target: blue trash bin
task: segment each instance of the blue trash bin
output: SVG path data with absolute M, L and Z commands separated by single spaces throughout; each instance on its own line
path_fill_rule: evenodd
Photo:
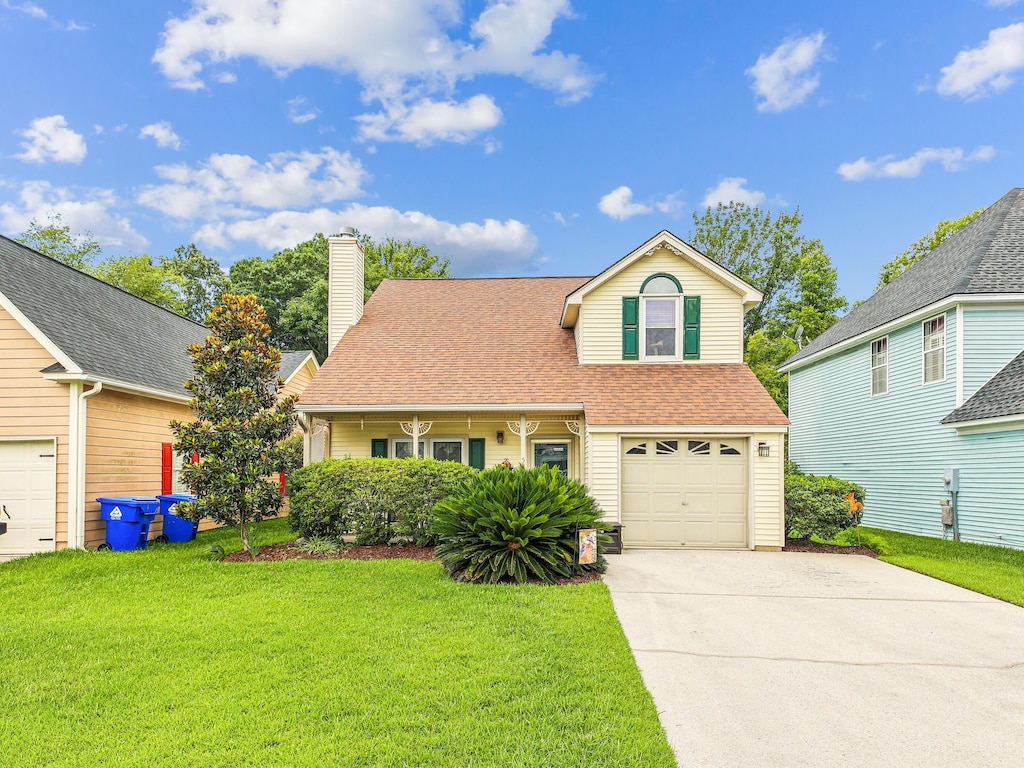
M 169 543 L 182 543 L 194 540 L 198 530 L 199 522 L 193 522 L 175 514 L 175 508 L 178 502 L 196 502 L 197 496 L 190 494 L 170 494 L 168 495 L 158 495 L 160 512 L 163 516 L 163 533 Z
M 146 548 L 150 526 L 158 510 L 159 502 L 155 497 L 132 496 L 134 497 L 100 497 L 95 500 L 101 504 L 101 515 L 106 524 L 106 544 L 115 551 L 127 551 Z

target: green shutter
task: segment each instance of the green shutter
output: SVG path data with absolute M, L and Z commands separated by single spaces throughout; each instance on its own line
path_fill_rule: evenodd
M 638 360 L 639 356 L 639 296 L 624 296 L 622 300 L 622 360 Z
M 371 456 L 375 458 L 388 458 L 388 440 L 385 438 L 375 438 L 371 440 Z
M 480 470 L 485 469 L 485 438 L 469 438 L 469 465 L 474 468 Z
M 684 296 L 684 359 L 700 359 L 700 296 Z

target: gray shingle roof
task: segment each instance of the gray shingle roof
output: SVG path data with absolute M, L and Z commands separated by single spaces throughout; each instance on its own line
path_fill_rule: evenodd
M 279 376 L 284 379 L 288 379 L 306 359 L 312 353 L 308 350 L 302 351 L 283 351 L 280 366 L 280 371 Z
M 0 291 L 84 373 L 181 396 L 189 396 L 182 383 L 193 375 L 192 361 L 187 352 L 188 345 L 204 342 L 208 332 L 205 327 L 94 278 L 0 235 Z M 282 362 L 282 376 L 287 377 L 309 352 L 287 353 Z
M 941 424 L 951 424 L 976 420 L 1024 414 L 1024 350 L 962 405 L 942 420 Z
M 953 295 L 1024 293 L 1024 188 L 1017 188 L 1010 191 L 965 227 L 952 235 L 936 249 L 811 342 L 786 362 L 786 366 Z

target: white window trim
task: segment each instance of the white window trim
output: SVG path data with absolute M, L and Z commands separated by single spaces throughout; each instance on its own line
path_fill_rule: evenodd
M 433 453 L 433 448 L 436 442 L 458 442 L 461 444 L 462 464 L 468 465 L 469 461 L 468 450 L 468 443 L 466 438 L 454 437 L 436 436 L 429 439 L 429 448 L 426 454 L 428 458 L 434 458 Z
M 946 313 L 942 313 L 926 319 L 921 324 L 922 333 L 921 337 L 922 345 L 922 356 L 921 381 L 924 386 L 940 383 L 946 381 L 947 370 L 946 349 L 947 323 Z M 941 318 L 943 322 L 942 333 L 942 342 L 941 347 L 930 350 L 926 349 L 924 345 L 925 337 L 925 329 L 928 324 Z M 926 380 L 926 372 L 927 370 L 926 359 L 928 352 L 938 352 L 941 348 L 942 370 L 943 374 L 942 377 L 930 381 Z
M 889 346 L 889 336 L 887 335 L 872 340 L 869 344 L 869 358 L 871 397 L 878 397 L 886 395 L 889 391 L 888 387 L 889 381 L 888 373 L 890 353 Z M 885 363 L 882 367 L 874 365 L 874 344 L 885 340 L 886 351 L 885 352 Z M 874 374 L 875 370 L 880 368 L 885 368 L 885 387 L 884 391 L 876 393 L 874 390 Z
M 528 457 L 531 468 L 535 468 L 535 444 L 558 443 L 567 445 L 567 476 L 571 479 L 576 479 L 574 450 L 573 439 L 565 436 L 556 436 L 554 437 L 531 437 L 529 447 L 529 453 Z
M 639 330 L 640 334 L 639 345 L 639 360 L 650 362 L 678 362 L 682 360 L 682 294 L 678 293 L 671 294 L 641 294 Z M 646 306 L 648 299 L 658 300 L 673 299 L 676 305 L 675 346 L 674 354 L 670 356 L 666 355 L 655 356 L 646 354 L 647 341 Z
M 407 442 L 411 443 L 412 439 L 409 435 L 402 437 L 394 437 L 390 439 L 390 444 L 391 450 L 389 454 L 391 458 L 397 458 L 397 444 Z M 426 438 L 422 437 L 418 441 L 424 444 L 424 456 L 428 455 L 427 451 L 428 447 Z

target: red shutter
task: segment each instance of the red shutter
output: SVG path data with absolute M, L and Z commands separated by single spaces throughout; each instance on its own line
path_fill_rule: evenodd
M 173 449 L 171 443 L 162 443 L 161 466 L 161 484 L 162 494 L 165 495 L 172 493 L 173 487 Z
M 286 473 L 279 473 L 280 489 L 280 493 L 283 498 L 286 493 Z

